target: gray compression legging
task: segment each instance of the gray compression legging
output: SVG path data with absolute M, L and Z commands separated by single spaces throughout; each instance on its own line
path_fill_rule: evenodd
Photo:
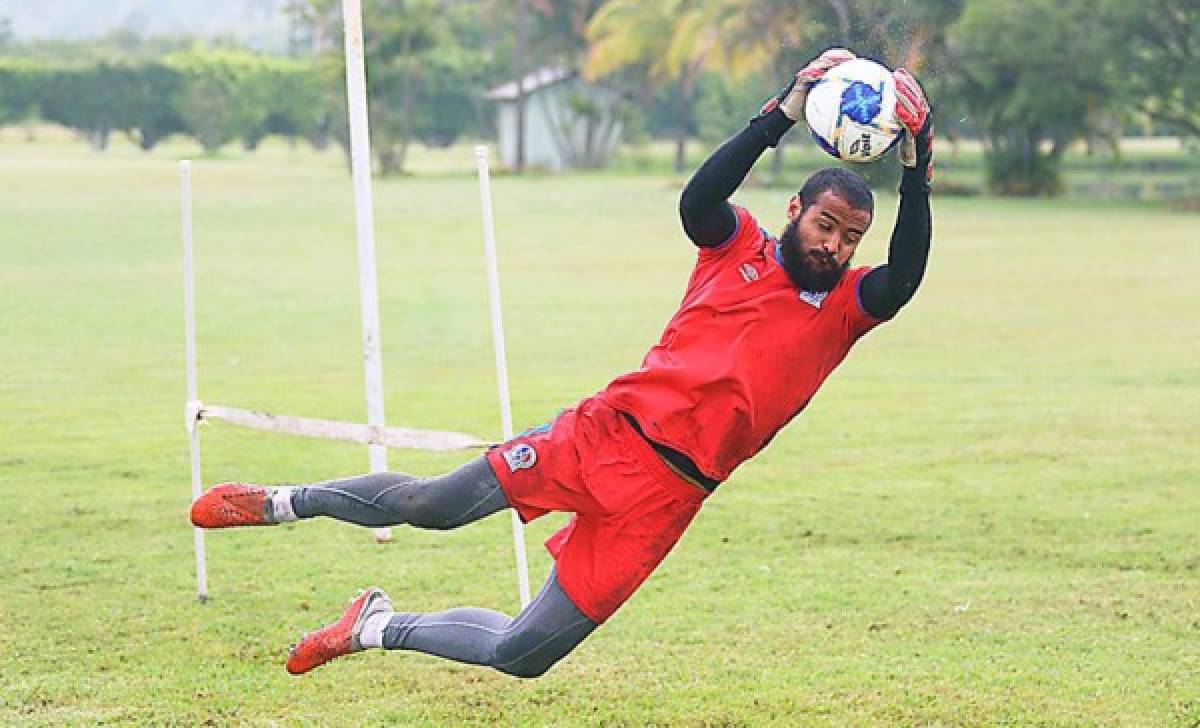
M 429 529 L 447 530 L 469 523 L 510 506 L 486 457 L 479 457 L 446 474 L 428 479 L 399 473 L 379 473 L 317 483 L 296 488 L 291 499 L 294 512 L 301 518 L 326 516 L 368 527 L 408 525 Z
M 468 607 L 451 609 L 440 613 L 396 613 L 384 630 L 383 642 L 384 648 L 413 650 L 471 664 L 488 666 L 517 677 L 530 678 L 540 676 L 587 637 L 598 626 L 579 611 L 563 591 L 553 571 L 541 591 L 515 619 L 494 611 Z
M 568 599 L 553 570 L 538 596 L 514 619 L 496 611 L 467 607 L 436 613 L 396 613 L 384 630 L 384 648 L 413 650 L 470 664 L 485 665 L 518 677 L 538 677 L 571 651 L 598 626 Z M 482 456 L 445 475 L 426 479 L 397 473 L 373 474 L 298 487 L 292 494 L 292 508 L 300 518 L 326 516 L 365 526 L 409 525 L 440 530 L 455 528 L 510 507 L 489 463 Z

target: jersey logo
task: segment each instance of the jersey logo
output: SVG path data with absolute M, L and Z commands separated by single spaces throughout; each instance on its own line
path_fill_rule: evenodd
M 820 292 L 802 291 L 798 294 L 800 299 L 816 308 L 820 309 L 824 300 L 827 296 L 829 292 Z
M 535 449 L 530 445 L 526 443 L 522 443 L 502 453 L 504 459 L 510 469 L 510 472 L 515 472 L 522 469 L 532 468 L 537 462 L 537 455 Z
M 744 263 L 739 266 L 739 270 L 745 282 L 749 283 L 758 279 L 759 274 L 756 268 L 751 263 Z

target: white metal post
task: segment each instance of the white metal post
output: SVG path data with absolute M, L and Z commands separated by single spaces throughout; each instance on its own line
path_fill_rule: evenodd
M 361 0 L 342 0 L 344 22 L 347 102 L 351 144 L 351 161 L 356 215 L 361 311 L 368 424 L 381 427 L 385 425 L 380 327 L 374 230 L 370 145 L 365 73 L 365 60 Z M 369 461 L 371 472 L 385 472 L 388 467 L 386 446 L 369 445 Z M 373 530 L 377 541 L 390 541 L 391 531 L 388 527 Z
M 491 318 L 503 439 L 507 441 L 513 437 L 513 430 L 502 316 L 498 267 L 488 161 L 489 151 L 487 146 L 481 145 L 475 147 L 479 178 Z M 523 525 L 515 509 L 511 513 L 519 590 L 522 608 L 530 603 L 530 591 Z
M 189 436 L 192 493 L 193 500 L 201 495 L 202 489 L 200 463 L 199 434 L 196 419 L 192 416 L 193 405 L 197 400 L 196 343 L 194 305 L 194 265 L 193 261 L 191 167 L 190 160 L 180 161 L 180 175 L 182 202 L 182 222 L 183 256 L 187 387 L 186 426 Z M 201 528 L 193 528 L 197 586 L 197 598 L 202 603 L 207 602 L 208 596 L 204 534 Z

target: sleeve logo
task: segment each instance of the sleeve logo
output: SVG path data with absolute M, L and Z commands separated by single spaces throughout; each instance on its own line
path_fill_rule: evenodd
M 515 472 L 519 470 L 532 468 L 537 463 L 537 455 L 535 449 L 530 445 L 525 442 L 501 453 L 511 472 Z

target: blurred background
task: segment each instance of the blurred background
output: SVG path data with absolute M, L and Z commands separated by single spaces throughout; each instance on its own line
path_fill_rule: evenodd
M 381 585 L 406 609 L 519 608 L 507 515 L 448 533 L 398 529 L 392 544 L 378 545 L 362 530 L 327 521 L 209 535 L 210 602 L 195 601 L 185 382 L 179 159 L 194 159 L 197 331 L 200 399 L 254 410 L 362 422 L 362 346 L 346 124 L 341 8 L 335 0 L 0 0 L 0 725 L 857 726 L 1200 726 L 1200 357 L 1200 2 L 1188 0 L 364 0 L 388 424 L 500 436 L 473 144 L 491 151 L 514 420 L 518 430 L 537 425 L 637 364 L 675 310 L 696 256 L 678 225 L 679 190 L 706 155 L 749 120 L 799 66 L 833 44 L 915 71 L 936 109 L 935 240 L 923 288 L 896 320 L 862 340 L 806 411 L 719 489 L 671 556 L 616 617 L 543 678 L 532 682 L 410 654 L 365 654 L 297 680 L 282 670 L 288 644 L 336 614 L 358 587 Z M 366 448 L 213 425 L 204 427 L 203 481 L 303 482 L 365 471 Z M 759 162 L 734 199 L 779 231 L 789 197 L 810 171 L 835 163 L 799 128 Z M 890 156 L 856 167 L 878 187 L 875 224 L 858 251 L 860 265 L 886 260 L 900 164 Z M 392 450 L 390 467 L 420 476 L 449 471 L 469 455 Z M 527 527 L 534 584 L 551 568 L 539 546 L 567 517 L 553 513 Z
M 795 68 L 834 43 L 918 74 L 936 107 L 937 133 L 949 143 L 939 151 L 939 194 L 1064 195 L 1098 198 L 1167 199 L 1194 206 L 1200 193 L 1200 13 L 1194 0 L 1030 0 L 821 0 L 366 0 L 365 9 L 373 143 L 378 175 L 422 172 L 423 152 L 489 139 L 498 142 L 499 161 L 512 172 L 604 168 L 685 173 L 702 153 L 739 128 Z M 226 0 L 212 4 L 174 0 L 57 0 L 51 3 L 0 0 L 0 122 L 31 141 L 62 128 L 99 151 L 127 142 L 149 151 L 175 135 L 193 140 L 209 155 L 252 152 L 271 136 L 322 150 L 346 147 L 340 13 L 337 0 Z M 759 178 L 766 185 L 780 178 L 791 147 L 812 147 L 802 135 L 790 135 Z M 895 164 L 866 170 L 874 182 L 890 183 Z

